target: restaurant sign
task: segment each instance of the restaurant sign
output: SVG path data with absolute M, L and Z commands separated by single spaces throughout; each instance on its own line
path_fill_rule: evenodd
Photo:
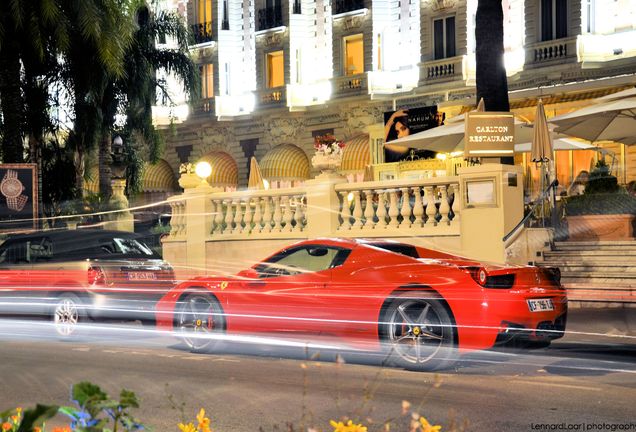
M 470 112 L 466 114 L 465 123 L 465 158 L 486 157 L 495 157 L 512 156 L 514 152 L 514 117 L 512 113 L 508 112 Z

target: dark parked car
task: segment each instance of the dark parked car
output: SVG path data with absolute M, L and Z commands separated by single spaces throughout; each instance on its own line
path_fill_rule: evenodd
M 140 320 L 153 323 L 155 303 L 174 285 L 174 273 L 171 267 L 138 236 L 132 233 L 91 229 L 72 230 L 50 231 L 10 236 L 0 246 L 0 313 L 16 315 L 43 316 L 51 319 L 58 334 L 68 337 L 77 331 L 78 323 L 91 319 Z

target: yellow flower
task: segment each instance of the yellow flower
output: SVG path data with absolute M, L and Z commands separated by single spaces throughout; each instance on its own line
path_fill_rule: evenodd
M 419 421 L 421 425 L 422 432 L 440 432 L 441 430 L 441 426 L 439 425 L 432 426 L 423 416 L 419 418 Z
M 34 426 L 33 431 L 34 432 L 42 432 L 42 428 L 37 426 Z
M 197 430 L 194 425 L 193 423 L 189 423 L 186 425 L 179 423 L 178 426 L 181 432 L 197 432 Z
M 11 423 L 5 422 L 1 425 L 2 431 L 8 431 L 13 429 L 13 425 Z
M 196 418 L 197 418 L 198 424 L 198 429 L 202 432 L 211 432 L 211 430 L 209 426 L 210 422 L 209 418 L 205 417 L 205 411 L 202 407 L 199 413 Z
M 354 424 L 350 419 L 346 425 L 342 422 L 336 422 L 333 420 L 331 420 L 330 423 L 333 428 L 334 426 L 334 432 L 367 432 L 367 428 L 361 424 Z
M 62 427 L 54 427 L 52 431 L 53 432 L 71 432 L 71 428 L 68 426 L 64 426 Z

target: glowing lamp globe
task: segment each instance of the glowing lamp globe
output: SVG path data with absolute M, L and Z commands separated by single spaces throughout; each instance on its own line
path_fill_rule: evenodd
M 212 168 L 210 164 L 207 162 L 203 161 L 196 164 L 195 168 L 195 172 L 197 176 L 203 180 L 204 180 L 210 176 L 212 172 Z

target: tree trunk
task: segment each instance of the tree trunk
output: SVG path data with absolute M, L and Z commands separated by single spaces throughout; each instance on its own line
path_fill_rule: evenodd
M 503 25 L 503 17 L 502 0 L 478 0 L 475 31 L 476 47 L 476 100 L 484 99 L 486 111 L 509 111 L 509 104 L 507 80 L 504 62 Z
M 23 110 L 24 104 L 20 86 L 21 80 L 19 55 L 16 45 L 7 40 L 3 46 L 0 55 L 2 59 L 0 62 L 0 94 L 3 122 L 2 151 L 2 161 L 5 163 L 20 163 L 24 162 L 24 149 L 22 128 L 23 120 Z
M 112 160 L 111 153 L 111 134 L 108 130 L 104 130 L 100 138 L 99 147 L 99 155 L 98 159 L 99 169 L 99 192 L 103 199 L 107 201 L 112 194 L 111 176 L 112 178 L 111 167 Z

